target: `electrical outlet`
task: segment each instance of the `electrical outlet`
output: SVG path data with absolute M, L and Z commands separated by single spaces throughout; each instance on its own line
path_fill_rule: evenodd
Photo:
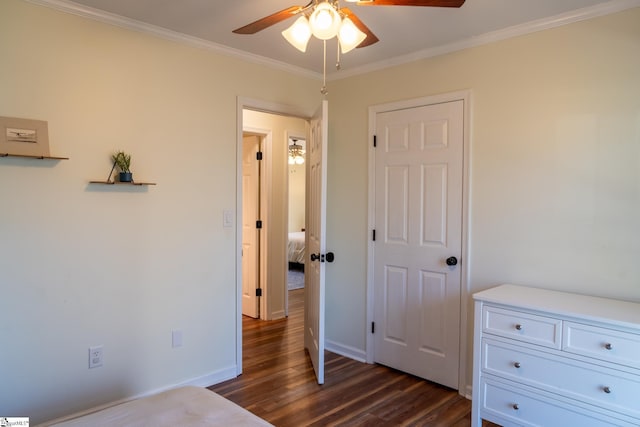
M 95 346 L 89 348 L 89 369 L 95 368 L 103 366 L 103 345 Z

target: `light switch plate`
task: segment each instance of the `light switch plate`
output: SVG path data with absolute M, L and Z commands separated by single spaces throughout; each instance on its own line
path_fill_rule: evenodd
M 223 227 L 225 228 L 229 228 L 233 227 L 233 210 L 227 209 L 226 208 L 223 212 Z
M 183 331 L 175 329 L 177 330 L 172 330 L 172 346 L 173 348 L 182 347 L 183 343 L 183 337 L 182 332 Z

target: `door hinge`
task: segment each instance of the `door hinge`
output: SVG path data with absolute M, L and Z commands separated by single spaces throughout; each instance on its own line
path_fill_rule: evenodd
M 375 322 L 371 322 L 371 333 L 374 334 L 375 332 Z
M 259 151 L 256 154 L 256 158 L 258 161 L 263 160 L 263 152 Z
M 262 295 L 262 288 L 257 288 L 256 291 L 256 297 L 261 297 Z
M 374 148 L 377 147 L 377 137 L 375 134 L 373 137 L 373 144 Z
M 374 228 L 372 231 L 372 240 L 375 241 L 376 241 L 376 231 Z
M 263 224 L 262 220 L 257 220 L 256 223 L 256 227 L 257 229 L 261 229 L 263 228 Z

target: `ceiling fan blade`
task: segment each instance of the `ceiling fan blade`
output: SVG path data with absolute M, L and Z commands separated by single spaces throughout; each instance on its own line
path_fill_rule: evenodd
M 294 16 L 306 8 L 303 6 L 292 6 L 290 7 L 255 21 L 242 27 L 233 30 L 232 32 L 238 34 L 254 34 L 269 27 Z
M 349 18 L 359 30 L 366 34 L 366 38 L 356 47 L 359 48 L 365 47 L 375 43 L 379 41 L 378 37 L 349 9 L 344 7 L 339 10 L 344 14 L 344 16 Z
M 357 2 L 357 5 L 371 5 L 375 6 L 380 5 L 413 6 L 445 7 L 449 7 L 458 8 L 464 4 L 465 0 L 361 0 Z

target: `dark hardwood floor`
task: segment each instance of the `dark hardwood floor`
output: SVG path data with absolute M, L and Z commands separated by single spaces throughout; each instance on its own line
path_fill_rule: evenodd
M 325 385 L 317 385 L 310 361 L 304 350 L 303 339 L 303 301 L 304 289 L 289 291 L 289 319 L 274 321 L 260 321 L 245 317 L 243 321 L 243 374 L 239 377 L 208 388 L 279 427 L 294 426 L 431 426 L 456 427 L 469 426 L 471 403 L 456 391 L 383 366 L 366 364 L 326 351 Z

